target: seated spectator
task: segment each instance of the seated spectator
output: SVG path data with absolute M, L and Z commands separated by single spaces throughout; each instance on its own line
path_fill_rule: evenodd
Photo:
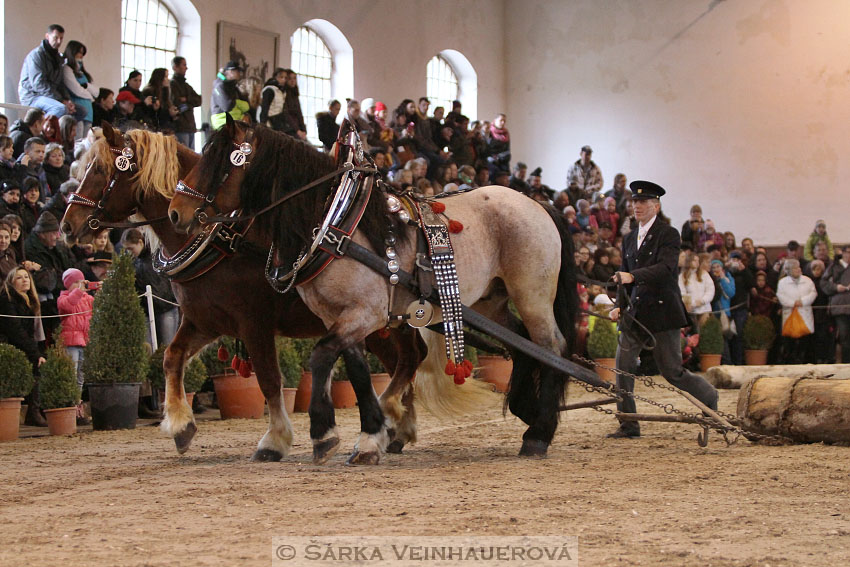
M 689 243 L 694 250 L 698 250 L 700 239 L 704 232 L 704 227 L 705 223 L 702 217 L 702 210 L 699 204 L 693 204 L 690 210 L 690 219 L 684 223 L 681 230 L 681 241 Z
M 714 222 L 710 219 L 705 221 L 705 226 L 704 230 L 700 235 L 696 246 L 696 250 L 703 251 L 709 251 L 708 247 L 713 244 L 722 250 L 724 243 L 723 236 L 715 230 Z
M 580 192 L 579 198 L 589 198 L 603 187 L 603 179 L 601 171 L 597 164 L 592 161 L 592 149 L 588 144 L 581 148 L 580 158 L 571 166 L 567 176 L 567 183 L 570 187 L 574 182 Z
M 594 261 L 590 249 L 586 246 L 582 245 L 576 247 L 576 252 L 574 253 L 576 266 L 580 271 L 581 274 L 591 279 L 594 265 Z
M 13 156 L 14 152 L 13 143 L 10 137 L 6 136 L 0 136 L 0 184 L 4 182 L 11 182 L 19 185 L 24 176 L 24 171 L 25 167 L 16 161 Z
M 754 256 L 756 252 L 752 238 L 746 237 L 741 240 L 741 250 L 750 260 Z
M 91 75 L 85 68 L 83 60 L 87 52 L 86 46 L 79 42 L 73 40 L 68 42 L 64 55 L 65 65 L 63 69 L 63 81 L 77 110 L 76 115 L 81 123 L 79 138 L 85 137 L 92 124 L 93 118 L 93 102 L 99 93 L 99 88 L 93 84 Z
M 510 135 L 506 125 L 506 115 L 501 113 L 495 117 L 486 134 L 486 140 L 487 148 L 486 155 L 491 175 L 497 171 L 510 171 L 511 148 L 510 147 Z
M 597 242 L 600 247 L 610 248 L 614 244 L 613 239 L 613 232 L 609 223 L 607 221 L 599 224 L 597 232 L 598 238 Z
M 135 104 L 139 106 L 142 102 L 141 88 L 143 79 L 142 77 L 142 73 L 137 70 L 133 70 L 129 74 L 125 84 L 119 90 L 119 94 L 116 98 L 116 101 L 120 100 L 120 93 L 125 92 L 129 93 L 136 99 Z M 127 119 L 138 122 L 141 122 L 141 108 L 134 108 L 135 114 Z M 150 100 L 146 100 L 145 103 L 149 105 L 153 103 L 152 98 Z
M 65 162 L 70 165 L 74 160 L 74 150 L 77 142 L 76 137 L 77 121 L 71 116 L 67 115 L 59 118 L 59 130 L 61 139 L 60 143 L 63 149 Z M 87 127 L 87 133 L 91 129 Z
M 808 238 L 804 248 L 803 257 L 806 261 L 810 261 L 814 259 L 814 249 L 816 244 L 820 242 L 824 243 L 827 249 L 828 261 L 832 260 L 835 254 L 833 245 L 827 233 L 825 221 L 819 219 L 816 223 L 815 228 Z
M 527 195 L 529 194 L 529 188 L 526 181 L 527 169 L 527 164 L 518 161 L 514 167 L 513 172 L 509 180 L 509 187 Z
M 45 143 L 43 139 L 38 137 L 28 139 L 24 147 L 24 153 L 19 156 L 18 161 L 23 167 L 23 171 L 24 181 L 28 178 L 36 179 L 40 193 L 39 200 L 45 199 L 50 196 L 50 191 L 47 183 L 46 174 L 43 167 L 43 163 L 45 155 Z M 23 191 L 27 191 L 26 186 Z
M 58 315 L 56 302 L 62 288 L 61 275 L 69 268 L 75 267 L 73 258 L 70 252 L 60 240 L 59 221 L 50 213 L 46 212 L 41 214 L 26 241 L 25 247 L 27 259 L 40 264 L 40 269 L 33 274 L 43 315 Z M 51 333 L 59 323 L 56 319 L 46 319 L 44 324 L 46 332 Z
M 136 121 L 137 112 L 136 111 L 136 105 L 140 103 L 140 99 L 136 97 L 128 90 L 126 91 L 120 91 L 116 98 L 117 106 L 113 115 L 114 122 L 113 126 L 123 131 Z
M 626 201 L 631 199 L 632 192 L 627 186 L 627 180 L 626 175 L 622 173 L 617 173 L 614 178 L 614 183 L 613 188 L 604 193 L 604 197 L 614 199 L 617 213 L 620 217 L 624 216 L 625 211 Z
M 17 159 L 24 151 L 24 147 L 28 139 L 40 136 L 43 131 L 43 126 L 45 118 L 45 112 L 39 109 L 29 109 L 26 114 L 23 120 L 17 120 L 13 123 L 10 135 L 14 145 L 13 158 Z
M 454 183 L 457 178 L 458 169 L 456 164 L 450 162 L 438 169 L 438 177 L 433 181 L 435 194 L 438 194 L 443 192 L 446 185 Z
M 616 209 L 616 203 L 613 197 L 605 197 L 603 203 L 603 205 L 593 212 L 597 220 L 597 224 L 600 226 L 604 223 L 608 223 L 613 233 L 617 233 L 619 221 L 619 215 Z
M 54 194 L 42 208 L 42 213 L 48 211 L 58 219 L 62 219 L 66 210 L 68 201 L 68 195 L 76 191 L 80 184 L 78 180 L 74 178 L 69 178 L 58 187 Z
M 51 143 L 46 146 L 43 167 L 48 188 L 48 194 L 53 196 L 57 194 L 61 185 L 70 178 L 69 172 L 70 168 L 65 162 L 65 152 L 61 145 L 55 143 Z M 62 212 L 64 215 L 64 206 Z
M 587 247 L 591 254 L 595 253 L 598 247 L 597 241 L 598 237 L 596 230 L 589 226 L 583 229 L 580 234 L 580 240 L 583 246 Z
M 487 166 L 481 165 L 476 168 L 475 180 L 474 180 L 476 187 L 481 187 L 485 186 L 490 185 L 490 170 Z
M 564 210 L 564 217 L 571 234 L 575 235 L 579 233 L 583 230 L 577 220 L 577 214 L 574 207 L 568 205 Z
M 599 228 L 595 217 L 590 214 L 590 203 L 585 199 L 579 199 L 577 203 L 577 221 L 582 228 L 585 229 L 589 227 L 595 230 Z
M 60 130 L 59 117 L 49 114 L 44 117 L 42 129 L 42 133 L 39 137 L 47 143 L 61 143 L 62 139 Z
M 12 227 L 0 220 L 0 280 L 4 280 L 10 271 L 18 266 L 18 261 L 14 250 L 11 245 L 11 237 Z
M 23 230 L 26 235 L 29 235 L 35 226 L 40 215 L 43 203 L 40 199 L 40 189 L 37 180 L 31 177 L 29 177 L 24 180 L 23 187 L 22 197 L 19 208 L 19 213 L 23 221 Z
M 569 206 L 569 199 L 565 191 L 560 191 L 556 193 L 552 203 L 555 208 L 562 214 L 564 213 L 566 207 Z
M 817 292 L 811 279 L 803 275 L 799 260 L 794 259 L 785 259 L 783 268 L 787 277 L 782 278 L 779 282 L 776 295 L 782 307 L 782 330 L 795 307 L 810 333 L 798 339 L 782 335 L 782 341 L 783 361 L 788 364 L 802 364 L 811 359 L 814 318 L 812 306 L 817 297 Z
M 546 202 L 551 201 L 555 194 L 555 191 L 548 186 L 542 183 L 542 167 L 538 167 L 533 170 L 529 176 L 528 189 L 528 195 L 533 198 Z
M 4 115 L 0 113 L 0 136 L 9 136 L 9 125 L 8 118 Z
M 456 162 L 459 166 L 464 165 L 474 166 L 476 162 L 477 151 L 473 139 L 473 134 L 469 129 L 469 118 L 463 115 L 459 115 L 454 125 L 454 130 L 449 147 L 452 160 Z
M 92 257 L 87 260 L 87 266 L 82 270 L 88 281 L 98 282 L 104 280 L 113 261 L 113 253 L 104 251 L 99 251 L 94 253 Z
M 841 351 L 841 363 L 850 363 L 850 270 L 847 269 L 850 264 L 850 245 L 846 245 L 841 249 L 841 254 L 827 269 L 821 280 L 820 288 L 829 296 L 829 305 L 828 314 L 835 319 Z
M 697 331 L 708 317 L 711 310 L 711 303 L 715 295 L 715 285 L 711 275 L 702 268 L 698 254 L 691 252 L 686 252 L 684 260 L 684 266 L 678 278 L 678 283 L 684 305 Z
M 593 255 L 594 259 L 594 266 L 590 277 L 595 280 L 603 282 L 607 282 L 612 276 L 617 269 L 610 262 L 610 256 L 609 249 L 601 246 L 599 246 Z
M 16 215 L 20 214 L 20 208 L 21 194 L 20 183 L 14 179 L 3 182 L 0 186 L 0 194 L 2 197 L 0 200 L 0 218 L 10 214 Z
M 58 117 L 68 114 L 74 114 L 76 109 L 64 84 L 63 75 L 64 61 L 59 51 L 64 35 L 64 28 L 57 24 L 52 24 L 48 28 L 44 38 L 39 46 L 32 50 L 26 57 L 21 69 L 18 87 L 18 94 L 21 104 L 38 108 L 48 113 Z
M 620 225 L 619 234 L 622 238 L 624 236 L 633 230 L 638 228 L 638 222 L 635 217 L 633 201 L 627 198 L 625 206 L 625 215 L 620 218 Z
M 104 120 L 114 124 L 115 120 L 115 96 L 112 90 L 104 88 L 100 88 L 98 94 L 93 103 L 93 118 L 92 122 L 94 126 L 100 126 Z
M 4 222 L 10 226 L 12 230 L 11 235 L 11 246 L 15 251 L 16 256 L 18 260 L 26 262 L 26 258 L 24 246 L 24 241 L 26 237 L 23 231 L 23 221 L 19 214 L 8 214 L 1 218 L 0 217 L 0 222 Z
M 337 139 L 339 131 L 339 126 L 337 123 L 337 118 L 341 109 L 341 105 L 339 101 L 334 99 L 329 102 L 328 111 L 316 113 L 315 117 L 317 125 L 319 138 L 326 152 L 330 152 Z M 370 141 L 370 145 L 373 145 Z

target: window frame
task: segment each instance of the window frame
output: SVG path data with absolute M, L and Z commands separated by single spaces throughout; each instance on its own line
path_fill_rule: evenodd
M 459 74 L 450 61 L 441 54 L 435 54 L 428 62 L 426 66 L 426 95 L 430 102 L 431 113 L 438 106 L 444 107 L 444 116 L 452 111 L 452 101 L 460 99 L 461 93 Z M 454 93 L 449 99 L 443 95 Z
M 323 146 L 318 137 L 315 113 L 327 110 L 328 102 L 333 98 L 333 79 L 335 68 L 335 57 L 326 40 L 314 29 L 306 24 L 297 28 L 290 37 L 291 54 L 290 59 L 290 67 L 298 76 L 299 100 L 307 129 L 307 138 L 310 143 L 318 147 Z
M 122 0 L 121 7 L 121 73 L 124 81 L 132 70 L 141 71 L 144 85 L 148 80 L 153 69 L 161 67 L 171 70 L 171 58 L 176 57 L 180 34 L 179 20 L 169 6 L 161 0 Z M 146 12 L 140 20 L 140 8 L 144 8 Z M 168 49 L 169 43 L 174 49 Z M 127 65 L 128 60 L 133 65 Z

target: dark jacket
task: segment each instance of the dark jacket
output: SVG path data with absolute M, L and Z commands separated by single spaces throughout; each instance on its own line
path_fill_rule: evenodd
M 140 256 L 134 260 L 134 265 L 136 273 L 135 285 L 138 294 L 145 293 L 147 284 L 151 286 L 153 295 L 171 302 L 176 302 L 169 280 L 154 270 L 152 264 L 152 256 L 150 250 L 146 247 Z M 153 300 L 154 311 L 157 315 L 171 310 L 175 307 L 165 303 L 156 299 Z M 141 298 L 141 304 L 147 314 L 147 302 L 146 298 Z
M 35 136 L 29 126 L 23 123 L 22 120 L 18 119 L 12 124 L 9 135 L 13 142 L 13 157 L 16 159 L 23 153 L 25 144 L 28 139 Z
M 64 62 L 62 56 L 43 39 L 39 46 L 32 50 L 26 57 L 22 66 L 18 90 L 20 103 L 26 105 L 31 105 L 32 101 L 39 96 L 49 97 L 60 102 L 70 100 L 70 95 L 64 84 L 63 73 Z
M 631 329 L 633 325 L 632 316 L 652 331 L 656 332 L 682 328 L 689 324 L 678 286 L 678 260 L 680 248 L 680 239 L 678 231 L 657 217 L 645 237 L 642 247 L 637 249 L 638 228 L 624 236 L 621 270 L 630 273 L 634 276 L 634 282 L 620 287 L 618 302 L 621 311 L 629 314 L 621 317 L 620 328 L 624 330 Z
M 95 103 L 93 106 L 93 120 L 92 124 L 95 126 L 100 127 L 103 121 L 105 120 L 109 122 L 114 126 L 116 126 L 117 118 L 117 106 L 111 110 L 107 110 L 100 105 Z
M 70 166 L 65 163 L 58 168 L 51 165 L 45 161 L 42 165 L 50 195 L 56 195 L 59 191 L 60 186 L 70 178 Z M 61 215 L 56 218 L 61 219 Z
M 170 92 L 172 100 L 172 104 L 181 112 L 174 120 L 174 128 L 176 132 L 183 133 L 193 133 L 197 130 L 193 109 L 202 105 L 202 97 L 186 81 L 184 75 L 174 74 L 171 79 L 170 84 Z M 180 101 L 183 97 L 186 101 Z
M 320 112 L 315 115 L 318 129 L 318 137 L 323 144 L 325 149 L 329 151 L 336 140 L 339 132 L 339 126 L 329 112 Z
M 7 250 L 0 251 L 0 280 L 4 281 L 9 272 L 17 266 L 18 262 L 14 247 L 10 246 L 5 249 Z
M 737 272 L 729 270 L 735 282 L 735 293 L 731 299 L 732 312 L 741 311 L 749 311 L 749 300 L 752 288 L 755 288 L 755 280 L 752 274 L 748 269 L 745 268 Z M 742 306 L 735 308 L 738 305 Z
M 299 93 L 298 87 L 283 86 L 282 90 L 286 96 L 284 103 L 284 112 L 287 125 L 285 132 L 291 135 L 296 135 L 297 131 L 306 131 L 306 126 L 300 104 Z
M 160 132 L 174 132 L 174 123 L 169 110 L 170 98 L 169 89 L 165 87 L 161 89 L 160 109 L 155 109 L 153 105 L 149 106 L 144 104 L 144 100 L 149 96 L 156 98 L 156 93 L 152 88 L 146 87 L 142 92 L 140 97 L 143 102 L 136 106 L 136 110 L 140 110 L 140 120 L 150 128 Z
M 19 184 L 22 183 L 25 175 L 25 167 L 17 161 L 7 161 L 0 159 L 0 186 L 4 182 L 9 181 L 13 181 Z
M 23 165 L 22 160 L 24 153 L 16 160 L 21 167 L 22 176 L 24 181 L 27 177 L 32 177 L 38 180 L 40 191 L 40 200 L 46 199 L 52 194 L 48 184 L 45 170 L 42 164 L 37 164 L 34 162 L 30 161 L 29 165 L 25 166 Z M 22 198 L 23 200 L 24 187 L 21 188 Z
M 53 249 L 48 249 L 41 241 L 36 233 L 31 233 L 27 238 L 25 245 L 27 259 L 41 265 L 41 269 L 33 274 L 37 292 L 41 294 L 52 293 L 56 299 L 64 287 L 62 281 L 62 275 L 65 270 L 75 267 L 73 258 L 69 250 L 59 241 Z
M 10 344 L 23 351 L 31 363 L 36 364 L 41 354 L 35 336 L 35 319 L 22 319 L 7 317 L 0 317 L 0 342 Z M 35 314 L 33 308 L 28 306 L 23 298 L 16 292 L 7 293 L 5 288 L 0 287 L 0 314 L 16 316 L 31 317 Z
M 42 206 L 41 213 L 49 212 L 57 219 L 61 221 L 65 213 L 67 206 L 67 197 L 57 190 L 57 191 L 43 207 Z
M 30 205 L 23 197 L 19 203 L 18 213 L 22 220 L 23 224 L 22 230 L 23 234 L 20 238 L 26 238 L 26 236 L 30 234 L 38 219 L 41 213 L 42 204 L 38 202 L 34 205 Z
M 234 107 L 236 100 L 241 98 L 241 95 L 234 80 L 224 80 L 221 75 L 216 77 L 213 83 L 213 87 L 210 111 L 212 115 L 216 114 L 228 112 Z
M 840 315 L 850 315 L 850 291 L 838 292 L 837 285 L 850 286 L 850 270 L 843 267 L 839 257 L 828 267 L 821 278 L 820 287 L 829 297 L 829 315 L 833 316 Z

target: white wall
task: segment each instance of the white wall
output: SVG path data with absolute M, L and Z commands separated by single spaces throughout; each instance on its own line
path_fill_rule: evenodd
M 845 132 L 850 116 L 850 3 L 827 0 L 673 0 L 575 0 L 569 1 L 528 0 L 506 3 L 506 60 L 507 106 L 514 158 L 543 167 L 543 181 L 560 190 L 565 184 L 566 172 L 584 144 L 591 144 L 609 189 L 617 172 L 658 182 L 671 194 L 664 199 L 664 209 L 680 227 L 692 203 L 701 203 L 706 216 L 715 220 L 719 230 L 732 230 L 739 239 L 747 235 L 764 244 L 777 244 L 808 237 L 817 218 L 825 218 L 833 240 L 850 242 L 850 224 L 843 222 L 846 215 L 844 184 L 850 175 L 850 140 Z

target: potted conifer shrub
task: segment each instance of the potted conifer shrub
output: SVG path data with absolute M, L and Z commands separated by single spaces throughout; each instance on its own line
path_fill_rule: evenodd
M 350 408 L 356 406 L 357 401 L 353 386 L 348 378 L 347 371 L 343 359 L 339 358 L 334 367 L 332 376 L 331 393 L 334 408 L 339 409 Z
M 616 363 L 616 355 L 618 343 L 618 332 L 615 324 L 606 320 L 597 318 L 593 323 L 593 327 L 589 334 L 587 345 L 588 353 L 593 360 L 607 368 L 596 367 L 595 369 L 600 378 L 610 383 L 616 383 L 616 374 L 610 368 L 614 368 Z
M 265 398 L 259 386 L 256 376 L 248 359 L 248 354 L 242 342 L 224 336 L 215 346 L 206 347 L 215 349 L 216 357 L 220 364 L 214 365 L 210 372 L 221 372 L 211 376 L 215 389 L 217 401 L 222 419 L 258 419 L 263 417 L 265 405 Z M 230 356 L 230 366 L 224 363 Z
M 284 406 L 288 414 L 294 413 L 297 390 L 300 383 L 302 374 L 301 359 L 299 354 L 292 339 L 279 336 L 276 340 L 276 347 L 279 365 L 283 380 L 283 390 Z
M 767 363 L 767 357 L 768 351 L 772 345 L 776 334 L 772 321 L 768 317 L 761 315 L 751 315 L 747 320 L 743 329 L 743 339 L 745 350 L 745 361 L 747 365 L 763 365 Z
M 93 429 L 98 430 L 128 429 L 135 428 L 138 411 L 139 386 L 147 374 L 149 359 L 146 347 L 146 319 L 135 291 L 135 274 L 132 255 L 123 252 L 116 258 L 100 291 L 95 298 L 90 326 L 89 341 L 82 367 L 89 390 Z
M 76 433 L 76 405 L 80 399 L 80 393 L 76 378 L 76 370 L 74 362 L 66 352 L 60 340 L 49 349 L 45 361 L 39 369 L 40 375 L 39 386 L 40 404 L 45 413 L 50 435 L 71 435 Z
M 317 341 L 310 339 L 292 339 L 294 348 L 298 354 L 299 363 L 302 371 L 301 378 L 297 389 L 295 401 L 295 412 L 304 412 L 308 411 L 312 389 L 312 375 L 310 367 L 310 356 Z
M 700 334 L 699 345 L 701 370 L 704 372 L 714 366 L 719 366 L 724 344 L 721 324 L 718 318 L 713 316 L 709 316 L 700 328 Z
M 366 355 L 371 377 L 371 381 L 374 389 L 377 396 L 380 396 L 384 392 L 391 382 L 391 377 L 377 356 L 367 351 Z
M 17 439 L 19 434 L 21 403 L 26 395 L 32 390 L 34 383 L 33 368 L 25 353 L 12 345 L 3 343 L 0 347 L 0 441 L 7 441 Z

